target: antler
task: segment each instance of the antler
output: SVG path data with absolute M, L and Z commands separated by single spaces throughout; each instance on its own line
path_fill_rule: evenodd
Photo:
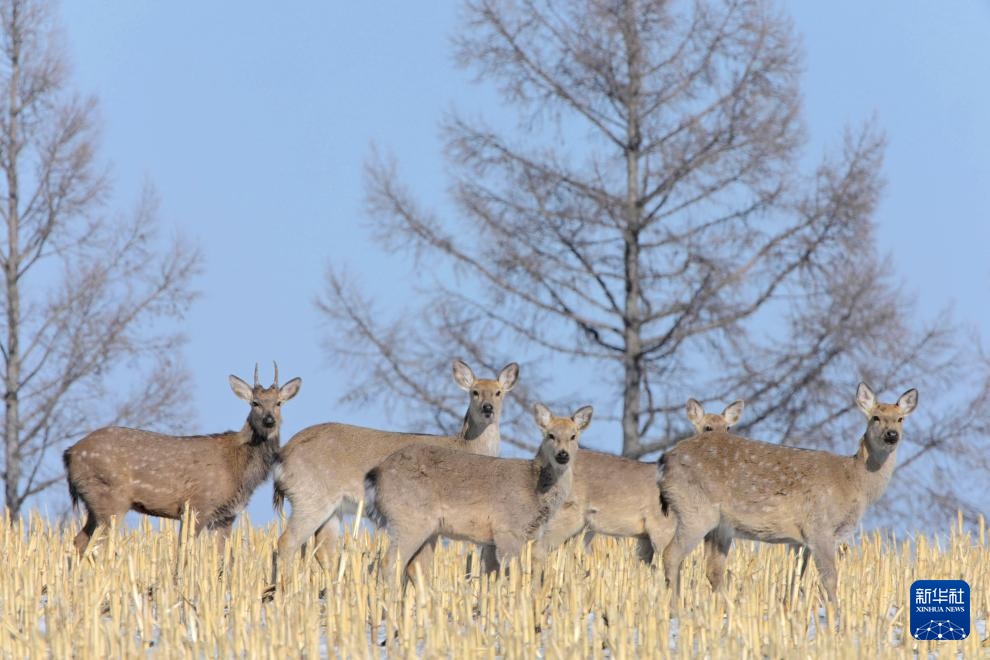
M 274 370 L 274 380 L 273 387 L 277 389 L 279 388 L 279 384 L 278 367 L 277 362 L 273 360 Z
M 254 373 L 254 385 L 255 389 L 260 387 L 259 376 L 259 367 L 258 363 L 256 363 Z

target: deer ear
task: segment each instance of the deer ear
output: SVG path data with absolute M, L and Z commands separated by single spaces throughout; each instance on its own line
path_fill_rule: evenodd
M 279 391 L 279 400 L 283 402 L 290 400 L 297 394 L 301 386 L 301 378 L 297 377 L 282 385 Z
M 470 390 L 476 379 L 474 373 L 466 363 L 459 359 L 455 359 L 452 364 L 453 370 L 453 378 L 456 384 L 462 389 L 466 391 Z
M 235 395 L 239 398 L 246 401 L 251 401 L 253 398 L 253 388 L 238 377 L 234 375 L 229 375 L 228 379 L 231 387 Z
M 876 405 L 876 401 L 874 393 L 865 383 L 861 382 L 857 388 L 856 397 L 856 402 L 860 409 L 868 416 L 872 415 L 873 409 Z
M 552 415 L 549 409 L 541 403 L 536 403 L 533 407 L 534 420 L 538 427 L 545 430 L 550 424 L 552 419 Z
M 515 385 L 517 383 L 519 371 L 519 367 L 517 363 L 513 362 L 505 366 L 499 373 L 497 377 L 497 380 L 502 388 L 506 391 L 511 390 Z
M 686 413 L 688 418 L 694 426 L 700 430 L 701 421 L 704 415 L 704 411 L 702 405 L 698 401 L 693 398 L 689 398 L 686 405 Z
M 592 418 L 593 412 L 593 407 L 589 405 L 587 406 L 583 406 L 572 414 L 571 419 L 577 424 L 578 428 L 582 431 L 586 429 L 590 423 Z
M 723 417 L 728 425 L 729 426 L 735 426 L 741 417 L 744 407 L 744 401 L 738 400 L 728 406 L 723 412 Z
M 917 405 L 918 401 L 918 393 L 917 389 L 913 388 L 901 395 L 896 404 L 901 411 L 905 416 L 913 412 Z

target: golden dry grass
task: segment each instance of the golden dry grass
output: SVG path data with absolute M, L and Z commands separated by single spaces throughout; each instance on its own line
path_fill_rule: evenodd
M 870 534 L 845 552 L 839 563 L 840 616 L 819 614 L 815 570 L 799 578 L 794 557 L 784 547 L 737 543 L 730 556 L 730 578 L 723 594 L 713 597 L 703 575 L 702 554 L 697 550 L 685 564 L 685 592 L 679 620 L 671 622 L 661 571 L 640 565 L 630 542 L 596 538 L 589 553 L 574 541 L 549 557 L 543 586 L 536 588 L 526 566 L 498 579 L 464 578 L 467 548 L 454 543 L 438 552 L 432 582 L 400 593 L 393 570 L 369 574 L 367 567 L 382 549 L 382 537 L 349 533 L 339 560 L 325 573 L 313 559 L 293 562 L 272 602 L 263 602 L 277 530 L 241 521 L 232 538 L 233 567 L 219 575 L 220 559 L 208 534 L 177 548 L 175 524 L 166 523 L 156 532 L 145 518 L 137 528 L 97 537 L 96 546 L 78 563 L 71 542 L 75 527 L 52 527 L 39 518 L 0 525 L 0 654 L 4 657 L 137 657 L 253 657 L 496 657 L 771 657 L 903 657 L 908 654 L 975 657 L 990 655 L 986 632 L 976 632 L 976 619 L 984 631 L 990 604 L 990 548 L 984 523 L 968 531 L 957 522 L 942 544 L 922 536 L 904 542 Z M 916 642 L 906 632 L 909 585 L 919 578 L 963 578 L 971 584 L 974 633 L 964 642 Z

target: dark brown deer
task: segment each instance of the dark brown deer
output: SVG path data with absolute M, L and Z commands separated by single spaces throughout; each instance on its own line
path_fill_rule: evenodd
M 268 389 L 260 386 L 256 364 L 253 387 L 234 375 L 228 376 L 233 393 L 250 404 L 250 412 L 242 430 L 216 434 L 181 437 L 122 427 L 107 427 L 94 431 L 64 452 L 64 458 L 70 496 L 75 506 L 81 499 L 89 513 L 86 522 L 74 541 L 79 554 L 83 554 L 96 528 L 109 524 L 113 516 L 120 518 L 129 510 L 153 516 L 180 519 L 186 505 L 196 514 L 196 533 L 206 528 L 218 531 L 225 540 L 237 515 L 242 511 L 255 488 L 267 478 L 278 455 L 282 403 L 297 395 L 302 379 L 296 378 L 279 387 L 277 363 L 273 383 Z

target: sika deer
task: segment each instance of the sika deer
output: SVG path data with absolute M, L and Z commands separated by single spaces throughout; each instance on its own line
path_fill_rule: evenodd
M 719 432 L 726 432 L 737 423 L 743 411 L 744 401 L 738 400 L 727 406 L 721 415 L 710 413 L 705 413 L 702 404 L 693 398 L 689 398 L 686 407 L 687 416 L 698 433 L 718 431 Z
M 867 507 L 883 493 L 893 473 L 904 418 L 917 407 L 918 391 L 910 388 L 893 404 L 878 403 L 869 387 L 860 382 L 855 400 L 869 420 L 856 455 L 848 456 L 765 443 L 725 433 L 705 433 L 683 441 L 659 458 L 658 479 L 662 511 L 676 514 L 676 533 L 663 552 L 664 573 L 673 595 L 678 593 L 681 561 L 701 539 L 711 534 L 712 546 L 718 553 L 708 568 L 723 566 L 733 537 L 804 545 L 813 557 L 828 599 L 835 602 L 837 581 L 835 554 L 838 539 L 852 532 Z M 720 572 L 712 583 L 716 588 L 722 577 Z
M 573 469 L 573 487 L 571 496 L 550 522 L 539 544 L 544 553 L 584 531 L 586 543 L 594 533 L 618 537 L 632 537 L 638 539 L 638 554 L 643 563 L 652 564 L 654 554 L 661 551 L 672 537 L 675 525 L 672 519 L 662 514 L 656 495 L 656 470 L 654 462 L 648 463 L 586 449 L 579 449 L 577 462 Z M 704 413 L 700 403 L 690 398 L 688 405 L 688 417 L 699 431 L 725 431 L 738 421 L 743 409 L 743 401 L 737 401 L 726 408 L 722 415 Z
M 121 427 L 105 427 L 92 432 L 63 453 L 72 504 L 82 500 L 88 512 L 86 523 L 75 539 L 75 547 L 82 555 L 97 527 L 109 524 L 113 516 L 122 517 L 129 509 L 151 516 L 179 519 L 186 504 L 196 513 L 196 533 L 204 527 L 217 530 L 226 538 L 234 521 L 256 487 L 267 478 L 278 453 L 282 403 L 297 395 L 302 379 L 295 378 L 279 388 L 277 363 L 273 385 L 266 389 L 259 384 L 257 364 L 253 388 L 233 374 L 228 378 L 235 395 L 251 404 L 251 410 L 242 430 L 210 435 L 180 437 Z
M 454 382 L 471 396 L 460 434 L 456 437 L 392 432 L 334 423 L 311 426 L 297 433 L 282 450 L 280 464 L 276 467 L 274 505 L 280 511 L 286 496 L 292 504 L 291 515 L 278 543 L 278 557 L 285 557 L 296 550 L 311 535 L 316 534 L 318 560 L 325 566 L 336 546 L 340 517 L 347 507 L 355 507 L 364 495 L 363 481 L 366 474 L 390 454 L 410 444 L 441 445 L 479 454 L 494 456 L 498 454 L 500 441 L 499 422 L 503 401 L 518 379 L 518 364 L 511 363 L 504 367 L 494 380 L 476 379 L 468 364 L 456 359 L 453 364 Z
M 496 458 L 470 454 L 445 447 L 413 445 L 397 451 L 367 473 L 364 481 L 369 513 L 389 534 L 391 541 L 385 564 L 392 567 L 397 559 L 402 562 L 404 577 L 411 559 L 439 535 L 485 545 L 494 545 L 497 562 L 518 554 L 529 540 L 538 540 L 547 524 L 571 493 L 572 472 L 580 434 L 590 423 L 593 411 L 590 406 L 581 407 L 569 418 L 554 417 L 543 404 L 535 404 L 534 420 L 543 433 L 543 439 L 535 457 L 530 460 Z M 534 563 L 542 559 L 534 546 Z

